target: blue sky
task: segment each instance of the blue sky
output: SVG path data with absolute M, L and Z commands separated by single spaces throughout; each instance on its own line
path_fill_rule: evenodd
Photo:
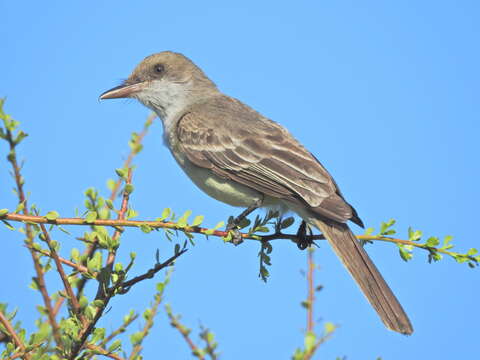
M 97 101 L 100 93 L 118 84 L 146 55 L 165 50 L 180 51 L 196 62 L 223 91 L 243 101 L 288 128 L 332 172 L 347 199 L 356 207 L 366 225 L 378 228 L 379 222 L 395 217 L 400 236 L 405 236 L 408 225 L 423 230 L 426 235 L 454 235 L 459 250 L 477 247 L 480 110 L 478 106 L 480 53 L 478 43 L 480 6 L 476 1 L 364 1 L 238 2 L 212 1 L 166 2 L 154 1 L 54 2 L 0 2 L 1 21 L 0 96 L 7 96 L 6 111 L 22 122 L 22 128 L 30 134 L 19 152 L 27 160 L 23 170 L 32 199 L 44 212 L 55 208 L 64 216 L 73 216 L 75 208 L 83 209 L 83 191 L 93 185 L 108 194 L 105 183 L 129 152 L 126 144 L 132 131 L 138 131 L 149 111 L 133 101 Z M 472 358 L 478 335 L 478 269 L 472 270 L 449 259 L 429 265 L 424 253 L 416 252 L 414 260 L 404 264 L 393 245 L 375 244 L 367 249 L 411 317 L 416 333 L 408 338 L 386 330 L 327 245 L 322 243 L 315 256 L 321 268 L 316 276 L 325 288 L 317 297 L 316 317 L 341 325 L 333 339 L 321 348 L 317 358 L 330 359 L 345 355 L 350 359 L 434 359 Z M 194 330 L 200 322 L 216 333 L 223 359 L 287 359 L 302 342 L 305 314 L 299 305 L 305 296 L 306 284 L 299 271 L 306 265 L 306 255 L 289 242 L 274 243 L 270 281 L 266 285 L 257 278 L 257 243 L 247 243 L 235 248 L 213 238 L 206 240 L 199 237 L 196 245 L 178 263 L 165 298 Z M 189 182 L 162 144 L 162 128 L 157 121 L 145 141 L 145 149 L 137 159 L 132 204 L 143 218 L 156 218 L 166 206 L 180 213 L 188 209 L 206 216 L 206 224 L 213 225 L 240 211 L 210 199 Z M 0 228 L 3 248 L 0 269 L 3 274 L 0 300 L 20 307 L 19 316 L 27 327 L 33 326 L 34 306 L 41 298 L 27 287 L 32 275 L 31 261 L 19 235 Z M 161 313 L 145 347 L 145 358 L 189 359 L 189 350 Z M 140 257 L 135 269 L 138 273 L 152 265 L 157 247 L 166 258 L 172 245 L 162 237 L 127 230 L 120 257 L 136 250 Z M 114 300 L 114 308 L 103 321 L 108 330 L 115 327 L 118 317 L 132 307 L 147 307 L 156 283 L 145 282 L 125 297 Z M 5 161 L 0 162 L 0 208 L 16 206 Z M 79 245 L 74 239 L 55 233 L 66 249 Z

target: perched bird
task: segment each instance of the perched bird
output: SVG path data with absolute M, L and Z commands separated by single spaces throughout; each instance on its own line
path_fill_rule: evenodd
M 149 56 L 142 61 L 124 83 L 103 93 L 99 99 L 135 98 L 158 114 L 163 123 L 165 143 L 180 166 L 197 186 L 213 198 L 233 206 L 251 209 L 261 206 L 276 207 L 295 212 L 308 224 L 317 228 L 322 232 L 340 259 L 357 283 L 388 329 L 411 335 L 413 329 L 407 315 L 380 273 L 346 223 L 349 220 L 358 225 L 363 225 L 354 208 L 346 202 L 335 181 L 319 161 L 284 128 L 241 102 L 222 93 L 200 68 L 182 54 L 166 51 Z

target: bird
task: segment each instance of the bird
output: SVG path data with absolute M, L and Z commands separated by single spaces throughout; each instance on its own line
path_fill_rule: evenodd
M 99 99 L 133 98 L 154 111 L 163 123 L 163 140 L 178 164 L 195 184 L 208 195 L 232 206 L 246 208 L 246 213 L 259 207 L 272 207 L 296 213 L 307 224 L 318 229 L 324 236 L 387 328 L 405 335 L 413 334 L 413 327 L 403 308 L 369 256 L 349 227 L 348 221 L 363 227 L 362 221 L 353 207 L 345 199 L 335 181 L 319 160 L 286 130 L 283 126 L 265 117 L 244 103 L 221 92 L 213 81 L 187 57 L 177 52 L 165 51 L 148 56 L 139 63 L 128 78 L 119 85 L 101 94 Z

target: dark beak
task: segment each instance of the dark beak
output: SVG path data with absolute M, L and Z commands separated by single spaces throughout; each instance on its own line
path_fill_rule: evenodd
M 138 83 L 130 84 L 123 84 L 106 91 L 100 95 L 99 99 L 104 100 L 104 99 L 127 98 L 131 97 L 136 93 L 142 90 L 144 85 L 143 81 Z

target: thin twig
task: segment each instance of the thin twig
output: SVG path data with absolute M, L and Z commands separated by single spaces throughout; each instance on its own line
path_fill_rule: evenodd
M 52 243 L 52 241 L 49 233 L 45 228 L 44 224 L 39 224 L 42 231 L 43 237 L 49 248 L 50 254 L 54 261 L 59 275 L 61 279 L 73 312 L 85 327 L 87 323 L 86 318 L 82 314 L 80 305 L 69 282 L 55 248 Z
M 127 211 L 128 207 L 129 197 L 130 193 L 124 189 L 123 196 L 120 211 L 119 209 L 117 220 L 121 221 L 125 219 L 125 215 Z M 109 251 L 106 263 L 106 267 L 111 271 L 112 270 L 116 255 L 116 250 L 112 247 Z M 132 179 L 132 169 L 128 167 L 128 172 L 126 182 L 126 186 L 131 185 Z M 121 234 L 121 232 L 117 227 L 112 238 L 113 243 L 117 242 Z
M 169 306 L 166 307 L 168 318 L 169 316 L 171 326 L 178 330 L 191 350 L 194 355 L 199 359 L 201 360 L 205 360 L 205 358 L 200 350 L 191 339 L 189 335 L 190 331 L 189 329 L 188 329 L 178 321 L 177 317 L 173 314 Z
M 151 113 L 147 118 L 147 119 L 142 130 L 138 135 L 131 147 L 131 149 L 127 158 L 123 164 L 123 168 L 130 168 L 132 162 L 134 158 L 138 153 L 138 148 L 142 146 L 142 142 L 147 133 L 149 128 L 153 121 L 156 117 L 156 113 Z M 119 176 L 113 187 L 109 199 L 113 202 L 116 198 L 119 190 L 124 180 Z M 93 256 L 98 247 L 98 240 L 96 239 L 94 243 L 90 244 L 87 248 L 84 253 L 84 257 L 88 260 Z M 86 277 L 82 277 L 79 282 L 77 286 L 77 298 L 79 298 L 82 293 L 85 286 L 88 280 Z M 107 206 L 105 203 L 105 207 Z
M 154 319 L 158 311 L 158 308 L 162 300 L 162 298 L 161 294 L 156 294 L 154 303 L 149 314 L 149 316 L 146 320 L 145 324 L 142 330 L 141 331 L 143 334 L 142 339 L 139 343 L 135 344 L 130 355 L 128 359 L 130 360 L 134 360 L 137 355 L 141 352 L 142 348 L 142 343 L 143 339 L 147 336 L 154 323 Z
M 14 213 L 8 213 L 0 217 L 0 219 L 28 223 L 44 224 L 90 226 L 90 225 L 116 227 L 135 227 L 148 226 L 153 229 L 169 229 L 181 231 L 187 233 L 196 233 L 210 236 L 221 237 L 225 237 L 229 235 L 228 231 L 214 230 L 197 226 L 190 226 L 180 227 L 176 222 L 153 221 L 127 220 L 117 220 L 99 219 L 88 223 L 84 218 L 58 218 L 54 220 L 49 220 L 42 216 L 25 215 Z M 378 235 L 356 235 L 357 239 L 365 241 L 379 241 L 411 246 L 429 251 L 433 251 L 450 256 L 460 255 L 464 256 L 470 260 L 476 262 L 477 260 L 473 257 L 439 248 L 428 246 L 424 244 L 413 241 Z M 244 240 L 266 241 L 281 240 L 288 240 L 296 242 L 298 238 L 297 234 L 276 233 L 269 235 L 262 235 L 243 233 L 240 234 Z M 321 234 L 316 235 L 306 235 L 307 241 L 325 240 L 325 237 Z
M 105 349 L 99 346 L 92 344 L 87 344 L 86 347 L 87 348 L 96 352 L 102 355 L 110 358 L 116 360 L 126 360 L 126 359 L 108 351 Z
M 307 273 L 308 292 L 307 299 L 307 332 L 314 333 L 314 311 L 313 313 L 315 299 L 314 292 L 314 275 L 315 265 L 313 257 L 314 247 L 308 248 L 307 257 L 308 268 Z
M 62 263 L 74 269 L 79 272 L 87 274 L 94 277 L 98 274 L 97 273 L 93 273 L 88 270 L 88 268 L 82 265 L 78 264 L 57 255 L 58 259 L 61 263 Z M 41 254 L 48 257 L 53 258 L 53 256 L 51 252 L 47 251 L 48 250 L 33 248 L 32 246 L 32 250 Z
M 139 315 L 137 314 L 132 315 L 134 316 L 129 317 L 127 321 L 122 324 L 122 325 L 107 336 L 99 345 L 103 347 L 105 346 L 118 335 L 126 331 L 126 328 L 137 319 L 138 319 Z
M 53 336 L 57 346 L 61 346 L 61 339 L 59 333 L 59 329 L 55 319 L 50 296 L 46 287 L 44 276 L 44 271 L 40 262 L 39 256 L 32 250 L 30 252 L 36 274 L 35 280 L 42 297 L 52 330 Z M 16 146 L 19 144 L 15 142 L 11 131 L 7 130 L 6 138 L 9 144 L 10 150 L 9 156 L 7 158 L 12 166 L 19 203 L 23 205 L 22 211 L 24 216 L 29 216 L 28 204 L 24 189 L 24 180 L 19 167 L 16 155 Z M 25 223 L 26 238 L 25 242 L 28 248 L 33 248 L 34 234 L 31 226 L 29 223 Z
M 141 145 L 145 136 L 148 132 L 149 127 L 153 122 L 156 117 L 156 113 L 151 113 L 147 118 L 147 119 L 142 130 L 138 135 L 134 144 L 133 143 L 134 147 Z M 122 184 L 123 179 L 119 177 L 114 186 L 112 190 L 111 194 L 109 198 L 112 202 L 116 199 L 118 192 Z M 129 168 L 134 158 L 138 152 L 133 148 L 132 148 L 126 160 L 123 165 L 123 168 Z
M 306 352 L 303 358 L 303 360 L 310 360 L 318 349 L 320 345 L 321 345 L 331 338 L 331 337 L 333 334 L 333 332 L 331 332 L 319 338 L 319 340 L 312 346 L 310 350 Z
M 135 277 L 130 280 L 122 282 L 120 286 L 116 286 L 120 289 L 119 293 L 124 294 L 129 291 L 131 287 L 137 283 L 146 279 L 153 278 L 156 273 L 165 268 L 173 264 L 176 259 L 185 253 L 188 249 L 184 248 L 175 254 L 165 261 L 156 265 L 145 273 L 141 275 Z
M 15 330 L 11 323 L 2 311 L 0 311 L 0 322 L 3 326 L 16 345 L 21 351 L 25 353 L 25 356 L 26 359 L 30 359 L 30 355 L 26 354 L 25 352 L 26 348 L 23 342 L 18 335 Z

